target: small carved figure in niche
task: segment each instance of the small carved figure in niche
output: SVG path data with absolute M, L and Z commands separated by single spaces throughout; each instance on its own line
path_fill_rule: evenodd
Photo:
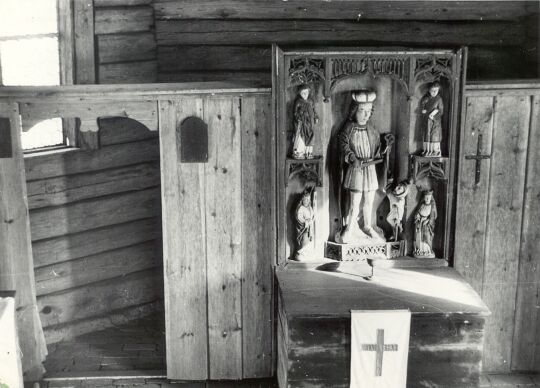
M 310 97 L 311 91 L 309 85 L 301 85 L 298 90 L 298 95 L 294 104 L 294 126 L 293 149 L 293 158 L 298 159 L 311 159 L 313 156 L 313 149 L 312 142 L 314 135 L 314 124 L 318 123 L 319 120 L 314 107 L 314 103 Z
M 301 261 L 310 255 L 312 250 L 314 218 L 315 218 L 314 211 L 312 205 L 312 192 L 315 188 L 306 188 L 303 193 L 302 197 L 297 206 L 295 214 L 296 239 L 297 245 L 297 250 L 295 255 L 295 259 Z
M 368 123 L 373 111 L 373 103 L 376 98 L 376 92 L 367 90 L 360 90 L 351 94 L 353 99 L 347 121 L 339 133 L 338 143 L 342 160 L 345 167 L 345 173 L 343 187 L 350 195 L 349 206 L 347 210 L 343 228 L 336 236 L 336 243 L 350 243 L 353 224 L 357 223 L 361 204 L 363 198 L 363 204 L 362 208 L 364 223 L 363 231 L 367 236 L 380 242 L 385 241 L 381 234 L 375 230 L 376 226 L 372 214 L 375 193 L 379 186 L 375 165 L 383 162 L 379 132 Z M 387 152 L 389 147 L 387 146 L 383 152 Z
M 417 258 L 434 258 L 433 243 L 435 224 L 437 217 L 437 211 L 432 189 L 428 190 L 423 193 L 422 201 L 419 205 L 415 215 L 414 222 L 415 227 L 414 238 L 414 246 L 413 255 Z
M 393 241 L 398 241 L 399 237 L 403 230 L 402 222 L 404 213 L 405 201 L 409 191 L 409 180 L 403 180 L 398 183 L 395 186 L 391 191 L 386 194 L 388 198 L 390 203 L 390 210 L 388 214 L 386 219 L 388 223 L 392 226 L 393 231 L 393 235 L 392 237 Z
M 420 103 L 421 109 L 422 124 L 423 146 L 422 156 L 430 156 L 437 157 L 441 156 L 441 148 L 440 146 L 442 130 L 441 118 L 444 112 L 443 102 L 442 98 L 439 94 L 440 88 L 440 83 L 436 81 L 430 85 L 428 93 L 422 98 Z

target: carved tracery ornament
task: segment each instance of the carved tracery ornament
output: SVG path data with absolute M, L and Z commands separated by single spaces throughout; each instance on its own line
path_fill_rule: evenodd
M 290 81 L 293 86 L 308 84 L 314 84 L 325 80 L 325 73 L 324 60 L 304 57 L 292 59 L 291 62 L 289 72 Z
M 443 77 L 450 79 L 452 79 L 452 59 L 447 57 L 442 57 L 430 56 L 432 57 L 416 58 L 414 76 L 416 82 L 430 82 L 441 79 Z
M 332 66 L 332 71 L 331 88 L 335 87 L 338 81 L 351 76 L 368 73 L 375 77 L 382 76 L 388 76 L 397 81 L 403 86 L 405 91 L 409 92 L 409 59 L 405 57 L 398 57 L 367 56 L 359 58 L 337 58 L 331 60 Z

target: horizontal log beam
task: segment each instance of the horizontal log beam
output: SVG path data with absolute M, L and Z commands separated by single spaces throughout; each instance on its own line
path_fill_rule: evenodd
M 152 269 L 127 275 L 123 277 L 107 280 L 84 287 L 75 288 L 64 292 L 45 295 L 38 297 L 38 306 L 44 328 L 51 326 L 93 317 L 109 313 L 119 309 L 151 302 L 162 298 L 162 290 L 159 285 L 161 281 L 161 269 Z
M 108 312 L 104 314 L 62 324 L 47 327 L 44 331 L 45 337 L 48 344 L 53 344 L 62 341 L 67 341 L 84 334 L 99 331 L 111 327 L 115 327 L 152 314 L 163 314 L 163 304 L 162 299 L 134 306 L 129 306 L 125 308 Z
M 206 83 L 196 82 L 186 82 L 184 83 L 170 83 L 166 84 L 160 83 L 139 85 L 76 85 L 54 86 L 5 86 L 0 89 L 0 102 L 9 102 L 28 103 L 35 102 L 42 103 L 74 102 L 72 101 L 99 103 L 105 101 L 115 101 L 121 103 L 133 101 L 162 100 L 174 99 L 180 96 L 190 95 L 203 96 L 218 94 L 228 95 L 233 94 L 268 94 L 272 91 L 267 88 L 261 88 L 256 84 L 248 84 L 240 82 L 210 82 Z
M 347 43 L 362 47 L 371 44 L 440 46 L 445 45 L 521 45 L 528 42 L 526 23 L 510 22 L 491 22 L 481 21 L 456 23 L 452 22 L 397 21 L 390 23 L 368 21 L 269 20 L 176 20 L 172 21 L 156 21 L 156 37 L 158 46 L 169 45 L 262 45 L 274 43 L 299 44 L 342 44 Z
M 160 213 L 160 191 L 158 187 L 102 198 L 98 198 L 57 207 L 33 210 L 30 221 L 32 236 L 32 241 L 36 241 L 98 228 L 156 216 Z
M 99 64 L 149 60 L 154 60 L 156 57 L 156 42 L 153 32 L 144 32 L 140 33 L 120 34 L 97 35 L 97 51 Z
M 36 290 L 38 296 L 66 290 L 76 287 L 85 286 L 92 287 L 91 283 L 124 276 L 128 274 L 160 266 L 161 262 L 161 255 L 158 242 L 156 240 L 148 242 L 77 259 L 42 267 L 35 270 Z
M 152 28 L 154 23 L 153 10 L 151 6 L 139 6 L 135 7 L 101 8 L 95 8 L 95 22 L 94 26 L 96 35 L 143 31 L 150 31 Z
M 160 46 L 158 50 L 159 66 L 159 81 L 164 82 L 180 82 L 188 80 L 199 81 L 232 80 L 247 80 L 271 86 L 271 54 L 265 50 L 265 46 L 210 46 Z M 467 74 L 467 80 L 490 80 L 500 78 L 536 78 L 538 69 L 530 51 L 523 47 L 507 46 L 473 46 L 469 48 Z
M 394 1 L 302 0 L 287 1 L 275 0 L 212 0 L 190 1 L 168 1 L 158 0 L 153 2 L 157 19 L 320 19 L 353 20 L 374 19 L 383 20 L 514 20 L 532 14 L 538 14 L 538 3 L 523 1 L 439 1 L 435 2 L 425 1 Z
M 32 245 L 34 257 L 34 267 L 38 268 L 56 263 L 93 255 L 108 251 L 130 246 L 158 238 L 161 232 L 161 223 L 160 218 L 156 217 L 155 217 L 119 224 L 92 230 L 88 230 L 83 232 L 35 242 Z
M 256 83 L 262 86 L 269 87 L 271 86 L 271 70 L 265 71 L 247 71 L 243 72 L 227 71 L 213 71 L 209 72 L 203 71 L 168 72 L 160 73 L 157 79 L 161 82 L 185 82 L 191 80 L 196 80 L 199 82 L 208 82 L 228 80 L 230 81 L 239 82 Z
M 132 165 L 124 167 L 81 174 L 63 176 L 27 182 L 27 186 L 29 206 L 30 210 L 52 206 L 59 206 L 73 202 L 125 192 L 144 189 L 160 185 L 159 170 L 159 163 L 149 163 Z
M 158 48 L 158 71 L 163 72 L 200 71 L 202 70 L 209 71 L 215 70 L 224 71 L 261 70 L 271 70 L 271 49 L 269 45 L 261 47 L 259 46 L 163 46 Z
M 94 7 L 98 8 L 99 7 L 108 7 L 129 6 L 144 5 L 151 4 L 153 0 L 94 0 Z
M 103 64 L 99 66 L 98 71 L 99 82 L 105 84 L 119 84 L 142 83 L 149 83 L 156 82 L 157 76 L 157 64 L 155 60 L 139 62 L 129 62 L 109 64 Z

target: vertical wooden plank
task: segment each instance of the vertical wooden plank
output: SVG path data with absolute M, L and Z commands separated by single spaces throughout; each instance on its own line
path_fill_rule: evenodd
M 519 260 L 519 275 L 517 288 L 515 328 L 514 333 L 512 357 L 512 370 L 540 371 L 540 258 L 538 254 L 540 237 L 540 187 L 540 160 L 539 156 L 540 144 L 540 94 L 532 96 L 532 112 L 529 133 L 528 158 L 527 165 L 521 241 Z
M 204 173 L 203 166 L 199 164 L 181 164 L 178 152 L 176 129 L 183 118 L 194 115 L 202 118 L 202 100 L 198 98 L 184 98 L 175 103 L 168 101 L 160 101 L 159 108 L 161 171 L 163 242 L 166 328 L 166 345 L 167 375 L 169 379 L 202 380 L 208 378 L 207 328 L 206 259 L 205 238 L 204 189 Z
M 491 154 L 491 149 L 493 125 L 493 97 L 471 97 L 466 98 L 466 107 L 465 120 L 461 137 L 461 145 L 458 180 L 458 194 L 456 216 L 456 240 L 454 252 L 454 266 L 467 280 L 477 292 L 482 293 L 484 265 L 484 246 L 486 234 L 487 203 L 491 160 L 487 159 L 481 161 L 481 169 L 480 182 L 475 185 L 475 178 L 476 164 L 475 160 L 465 159 L 466 155 L 476 155 L 478 148 L 479 137 L 482 136 L 482 154 Z
M 60 85 L 73 85 L 75 76 L 74 71 L 75 62 L 74 43 L 74 25 L 73 0 L 57 0 L 59 44 L 60 70 Z M 62 118 L 62 123 L 64 130 L 64 135 L 67 146 L 76 146 L 78 142 L 76 118 Z
M 204 101 L 204 121 L 208 123 L 209 131 L 209 160 L 206 166 L 206 207 L 208 314 L 209 336 L 209 363 L 211 379 L 240 379 L 242 375 L 242 321 L 241 300 L 242 256 L 241 159 L 239 98 L 210 98 Z
M 94 29 L 94 13 L 93 0 L 79 0 L 73 2 L 75 42 L 75 78 L 77 84 L 93 84 L 96 80 Z
M 270 96 L 261 96 L 257 97 L 243 97 L 242 102 L 241 120 L 242 206 L 243 214 L 242 235 L 244 236 L 242 257 L 243 267 L 242 300 L 242 336 L 243 378 L 270 377 L 272 373 L 273 308 L 272 301 L 272 265 L 275 255 L 275 159 L 274 138 L 271 126 L 271 105 Z
M 73 0 L 57 0 L 58 20 L 59 45 L 60 67 L 60 81 L 62 85 L 69 85 L 73 84 L 74 78 L 74 28 L 73 24 L 74 20 L 73 9 Z
M 17 323 L 22 357 L 24 381 L 37 381 L 42 378 L 44 371 L 42 363 L 47 353 L 45 342 L 36 303 L 36 297 L 29 218 L 27 200 L 24 164 L 19 130 L 20 126 L 20 117 L 17 105 L 0 104 L 0 116 L 7 117 L 11 119 L 11 142 L 13 149 L 11 158 L 0 159 L 0 285 L 0 289 L 16 290 Z
M 490 175 L 490 187 L 488 197 L 488 214 L 483 289 L 482 296 L 492 313 L 486 324 L 486 334 L 483 365 L 485 371 L 508 371 L 510 368 L 518 271 L 520 232 L 522 217 L 526 156 L 531 103 L 528 96 L 496 96 L 495 101 L 495 116 L 492 148 L 493 152 Z
M 94 24 L 94 11 L 93 0 L 77 0 L 73 2 L 74 26 L 74 32 L 75 38 L 74 42 L 75 52 L 75 80 L 77 84 L 96 84 L 95 47 Z M 97 131 L 79 131 L 78 137 L 79 147 L 84 150 L 94 150 L 99 148 L 99 137 Z

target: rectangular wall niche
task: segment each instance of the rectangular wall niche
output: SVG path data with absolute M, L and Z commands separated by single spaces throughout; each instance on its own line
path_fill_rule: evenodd
M 12 152 L 12 146 L 11 129 L 10 120 L 7 118 L 0 118 L 0 158 L 11 158 L 13 153 Z
M 180 125 L 177 129 L 177 143 L 180 147 L 181 163 L 206 163 L 208 160 L 208 126 L 204 121 L 197 117 L 191 116 L 182 121 Z

